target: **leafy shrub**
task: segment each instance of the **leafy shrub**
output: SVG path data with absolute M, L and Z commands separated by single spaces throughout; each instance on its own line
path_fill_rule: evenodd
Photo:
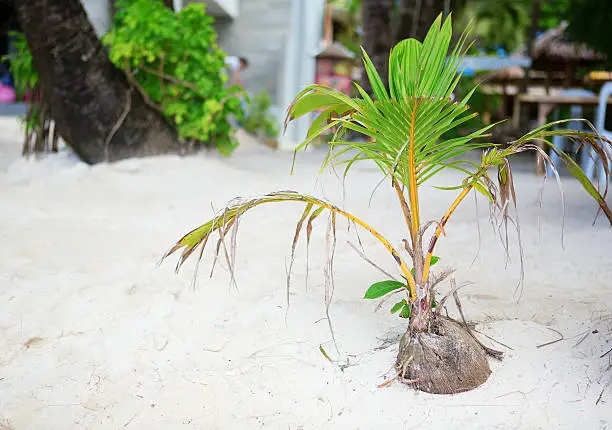
M 59 136 L 51 125 L 52 120 L 49 107 L 44 98 L 43 90 L 40 86 L 38 73 L 34 67 L 31 53 L 24 35 L 17 32 L 10 32 L 9 36 L 13 38 L 14 52 L 6 56 L 10 63 L 10 70 L 13 77 L 17 99 L 20 100 L 27 95 L 27 108 L 23 122 L 25 126 L 25 136 L 22 154 L 26 156 L 34 153 L 57 152 Z
M 39 79 L 38 74 L 33 65 L 33 60 L 24 35 L 17 32 L 10 32 L 9 36 L 14 38 L 13 43 L 15 52 L 6 56 L 10 63 L 10 69 L 14 82 L 17 95 L 17 99 L 21 99 L 25 96 L 27 92 L 36 87 Z
M 279 132 L 275 118 L 269 111 L 271 104 L 271 100 L 270 96 L 267 92 L 263 91 L 255 97 L 250 99 L 245 120 L 243 126 L 246 131 L 259 137 L 263 137 L 274 138 L 278 136 Z
M 103 43 L 110 49 L 109 58 L 118 67 L 124 70 L 132 84 L 146 94 L 149 105 L 156 107 L 175 126 L 181 139 L 198 143 L 215 145 L 221 153 L 229 155 L 238 144 L 232 136 L 232 126 L 228 120 L 233 116 L 240 121 L 243 117 L 238 88 L 226 86 L 227 77 L 223 74 L 225 53 L 216 44 L 217 35 L 213 25 L 214 19 L 206 14 L 204 4 L 194 3 L 188 5 L 178 13 L 174 13 L 159 0 L 120 0 L 115 4 L 118 9 L 110 32 L 103 37 Z
M 181 139 L 204 144 L 214 144 L 222 154 L 229 155 L 238 144 L 232 136 L 232 127 L 229 120 L 232 116 L 241 121 L 244 117 L 239 98 L 241 92 L 238 87 L 226 87 L 227 78 L 223 73 L 225 55 L 216 42 L 217 36 L 213 26 L 213 18 L 205 14 L 204 4 L 190 4 L 178 13 L 174 13 L 158 0 L 120 0 L 116 2 L 117 11 L 111 31 L 102 38 L 109 51 L 110 60 L 125 72 L 132 84 L 140 90 L 148 104 L 162 112 L 166 119 L 175 126 Z M 34 68 L 30 51 L 24 36 L 19 33 L 12 33 L 16 38 L 16 54 L 7 56 L 11 62 L 11 72 L 14 77 L 18 98 L 38 86 L 38 73 Z M 37 104 L 32 104 L 32 114 L 26 117 L 26 134 L 41 134 Z

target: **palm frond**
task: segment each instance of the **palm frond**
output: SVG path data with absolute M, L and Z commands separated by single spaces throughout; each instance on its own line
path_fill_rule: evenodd
M 389 241 L 372 227 L 357 217 L 327 202 L 312 196 L 291 191 L 281 191 L 267 194 L 259 198 L 245 199 L 236 199 L 228 204 L 223 210 L 210 220 L 185 235 L 164 255 L 163 260 L 181 249 L 181 253 L 176 268 L 177 272 L 187 258 L 200 248 L 199 260 L 201 259 L 205 248 L 209 240 L 215 233 L 219 236 L 214 256 L 218 256 L 226 236 L 233 228 L 237 228 L 239 219 L 247 212 L 256 207 L 268 203 L 293 202 L 306 204 L 305 209 L 298 221 L 292 245 L 292 255 L 306 220 L 307 238 L 309 242 L 313 222 L 324 209 L 331 212 L 335 230 L 335 216 L 341 216 L 365 229 L 377 239 L 388 251 L 398 265 L 407 282 L 412 296 L 414 293 L 415 283 L 409 268 Z M 233 254 L 234 240 L 232 240 L 230 253 L 224 252 L 231 267 L 230 254 Z
M 587 193 L 593 197 L 612 226 L 612 211 L 606 201 L 608 189 L 607 180 L 603 190 L 598 190 L 578 165 L 571 157 L 552 144 L 552 136 L 563 136 L 579 142 L 580 147 L 587 147 L 593 150 L 601 160 L 612 160 L 612 155 L 605 145 L 601 144 L 605 139 L 597 134 L 592 126 L 593 132 L 581 132 L 565 129 L 554 129 L 559 125 L 571 120 L 562 120 L 547 124 L 532 131 L 513 142 L 503 149 L 492 148 L 483 152 L 480 166 L 472 172 L 468 171 L 465 180 L 457 187 L 451 187 L 462 190 L 440 221 L 438 228 L 431 239 L 425 260 L 424 276 L 426 280 L 429 269 L 429 258 L 433 254 L 436 243 L 451 215 L 473 188 L 487 197 L 494 211 L 503 221 L 508 219 L 508 210 L 511 205 L 516 207 L 516 199 L 512 174 L 509 161 L 510 157 L 523 151 L 540 151 L 545 158 L 550 162 L 548 155 L 536 145 L 536 141 L 542 143 L 558 154 L 570 173 L 575 176 Z M 606 180 L 610 175 L 606 161 L 604 165 Z M 497 173 L 495 178 L 490 175 L 491 169 Z M 501 241 L 507 246 L 507 238 Z
M 357 86 L 360 97 L 350 98 L 331 88 L 312 86 L 299 95 L 296 105 L 302 108 L 308 103 L 324 109 L 324 115 L 312 124 L 308 139 L 297 149 L 302 149 L 313 137 L 332 129 L 354 131 L 369 137 L 367 143 L 333 139 L 322 167 L 343 165 L 345 176 L 357 162 L 364 160 L 373 161 L 386 178 L 396 181 L 406 190 L 411 216 L 410 232 L 413 237 L 420 229 L 418 187 L 445 169 L 454 169 L 465 174 L 465 179 L 455 188 L 461 190 L 475 190 L 486 196 L 492 204 L 504 209 L 503 217 L 507 215 L 508 201 L 497 202 L 502 193 L 493 194 L 492 186 L 495 182 L 488 175 L 488 170 L 507 164 L 508 157 L 519 152 L 542 150 L 534 142 L 541 142 L 556 153 L 589 194 L 597 201 L 602 211 L 612 223 L 612 215 L 605 201 L 607 190 L 597 190 L 575 162 L 550 142 L 552 136 L 559 135 L 581 140 L 581 145 L 591 147 L 601 160 L 610 160 L 610 154 L 596 141 L 602 139 L 596 135 L 553 129 L 557 122 L 535 129 L 501 150 L 483 139 L 497 123 L 480 128 L 466 136 L 447 138 L 449 133 L 478 114 L 470 111 L 469 102 L 476 89 L 469 92 L 462 100 L 452 101 L 450 97 L 460 78 L 457 67 L 466 51 L 470 28 L 465 31 L 454 48 L 449 50 L 452 33 L 450 18 L 443 21 L 441 16 L 436 19 L 423 43 L 413 39 L 404 40 L 394 47 L 389 57 L 389 89 L 385 88 L 382 80 L 364 50 L 363 57 L 366 72 L 375 96 L 371 97 Z M 486 150 L 479 166 L 461 157 L 474 149 Z M 289 108 L 288 119 L 304 110 Z M 315 102 L 324 101 L 326 96 L 333 102 L 323 107 Z M 344 154 L 355 153 L 347 160 Z M 466 194 L 461 193 L 460 202 Z
M 287 121 L 307 112 L 309 105 L 313 111 L 323 109 L 323 113 L 313 122 L 306 139 L 297 149 L 303 149 L 314 137 L 333 129 L 343 129 L 355 131 L 369 137 L 371 141 L 366 143 L 340 140 L 333 140 L 330 145 L 330 153 L 323 165 L 345 164 L 345 174 L 359 161 L 368 159 L 375 162 L 384 175 L 391 176 L 407 189 L 411 208 L 414 213 L 412 231 L 418 231 L 418 187 L 441 170 L 436 168 L 473 149 L 485 147 L 479 141 L 492 126 L 485 127 L 461 138 L 445 139 L 447 133 L 478 114 L 469 112 L 468 104 L 473 91 L 460 101 L 453 102 L 450 97 L 461 77 L 457 72 L 460 61 L 466 50 L 468 31 L 464 33 L 453 50 L 449 50 L 452 34 L 451 20 L 439 16 L 432 26 L 423 43 L 413 39 L 404 40 L 393 48 L 389 61 L 389 91 L 364 50 L 363 57 L 366 72 L 373 91 L 373 99 L 357 85 L 360 97 L 350 98 L 338 91 L 327 87 L 311 86 L 299 94 L 294 104 L 288 110 Z M 357 153 L 350 162 L 343 160 L 338 161 L 339 156 L 350 151 Z

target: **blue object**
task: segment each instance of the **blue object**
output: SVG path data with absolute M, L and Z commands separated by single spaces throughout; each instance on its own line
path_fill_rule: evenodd
M 561 151 L 565 151 L 570 146 L 570 151 L 573 142 L 565 136 L 555 135 L 552 139 L 552 144 Z M 587 147 L 584 147 L 581 156 L 581 168 L 586 173 L 593 170 L 592 164 L 591 155 Z M 553 166 L 557 169 L 561 163 L 560 155 L 557 152 L 550 150 L 550 163 L 547 167 L 547 172 L 548 176 L 554 176 Z M 561 91 L 559 95 L 568 96 L 582 97 L 595 96 L 593 92 L 582 89 L 567 89 Z M 571 121 L 564 124 L 564 129 L 580 131 L 585 131 L 584 123 L 579 121 Z M 583 117 L 583 110 L 581 105 L 570 105 L 570 119 L 578 119 Z M 558 120 L 559 111 L 557 110 L 554 115 L 554 119 Z M 588 154 L 583 154 L 586 148 Z M 559 129 L 558 125 L 555 129 Z
M 612 129 L 606 129 L 605 121 L 608 108 L 608 100 L 612 93 L 612 82 L 606 82 L 600 90 L 598 106 L 596 112 L 595 127 L 599 135 L 609 141 L 612 139 Z M 606 169 L 603 164 L 606 161 L 600 159 L 593 149 L 589 149 L 589 155 L 586 159 L 584 171 L 589 178 L 596 176 L 595 181 L 599 186 L 601 191 L 606 185 Z M 599 143 L 602 150 L 609 155 L 612 147 L 608 142 L 602 140 Z M 612 161 L 607 160 L 608 170 L 612 168 Z
M 463 76 L 467 77 L 471 77 L 475 75 L 475 70 L 469 67 L 463 70 Z
M 505 57 L 507 56 L 507 52 L 504 48 L 500 47 L 496 49 L 496 52 L 497 56 L 501 57 Z
M 0 83 L 5 86 L 10 86 L 8 87 L 14 88 L 14 83 L 11 75 L 9 75 L 11 74 L 7 72 L 1 76 L 0 77 Z

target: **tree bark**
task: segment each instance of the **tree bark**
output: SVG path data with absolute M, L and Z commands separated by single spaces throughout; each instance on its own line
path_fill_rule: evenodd
M 126 158 L 178 152 L 180 145 L 173 130 L 160 113 L 147 106 L 141 95 L 129 85 L 126 76 L 111 63 L 104 48 L 95 33 L 79 0 L 22 0 L 16 2 L 18 17 L 29 46 L 45 97 L 49 103 L 51 114 L 60 135 L 82 160 L 90 164 L 106 161 L 114 161 Z
M 397 12 L 394 12 L 393 0 L 362 0 L 361 6 L 362 10 L 363 46 L 368 54 L 386 86 L 388 86 L 388 59 L 391 48 L 400 41 L 410 37 L 423 41 L 431 25 L 440 13 L 444 12 L 444 0 L 400 0 Z M 371 90 L 366 74 L 363 72 L 362 87 L 370 94 Z
M 388 59 L 392 43 L 391 17 L 392 15 L 392 0 L 362 0 L 362 9 L 363 47 L 368 54 L 386 86 L 388 81 Z M 365 70 L 362 74 L 362 86 L 367 92 L 371 94 L 371 88 Z
M 400 0 L 397 17 L 398 21 L 397 29 L 394 36 L 394 44 L 407 38 L 414 38 L 420 41 L 423 41 L 431 25 L 440 13 L 444 13 L 444 0 Z

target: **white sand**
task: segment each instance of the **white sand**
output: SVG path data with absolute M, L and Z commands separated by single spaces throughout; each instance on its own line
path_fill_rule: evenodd
M 220 208 L 229 198 L 291 188 L 326 196 L 340 205 L 340 188 L 333 174 L 314 177 L 323 153 L 317 151 L 298 156 L 297 174 L 288 176 L 292 155 L 251 145 L 238 151 L 231 159 L 205 153 L 191 158 L 161 157 L 88 167 L 64 152 L 38 161 L 19 159 L 21 139 L 14 120 L 2 119 L 0 131 L 0 429 L 278 429 L 379 429 L 383 428 L 484 429 L 603 429 L 612 427 L 612 375 L 609 358 L 599 357 L 612 346 L 612 232 L 603 219 L 592 225 L 595 206 L 572 179 L 566 179 L 565 250 L 560 245 L 560 200 L 555 184 L 546 185 L 543 210 L 538 209 L 540 181 L 525 164 L 516 175 L 526 259 L 526 284 L 519 304 L 514 296 L 518 275 L 518 253 L 513 248 L 511 262 L 505 270 L 504 253 L 490 227 L 485 202 L 480 199 L 481 246 L 478 260 L 471 266 L 478 247 L 475 206 L 471 200 L 456 213 L 438 249 L 441 267 L 455 267 L 457 280 L 474 283 L 462 290 L 463 306 L 469 319 L 481 322 L 478 329 L 509 346 L 503 362 L 492 362 L 493 374 L 485 385 L 471 392 L 450 396 L 428 395 L 396 383 L 377 389 L 393 363 L 398 345 L 377 349 L 401 333 L 406 324 L 383 309 L 374 314 L 375 303 L 360 299 L 369 283 L 385 278 L 361 260 L 344 241 L 355 239 L 342 222 L 336 253 L 336 290 L 331 311 L 341 355 L 336 354 L 324 317 L 323 282 L 325 219 L 316 226 L 311 247 L 309 286 L 305 286 L 305 248 L 302 242 L 295 264 L 290 308 L 285 321 L 285 270 L 293 229 L 302 207 L 296 204 L 259 208 L 242 220 L 237 253 L 237 290 L 231 286 L 223 264 L 209 280 L 210 254 L 201 268 L 196 290 L 191 289 L 192 262 L 178 276 L 173 273 L 175 258 L 156 268 L 161 253 L 185 232 L 209 218 L 212 204 Z M 392 191 L 383 186 L 368 205 L 368 195 L 379 179 L 377 172 L 365 165 L 355 170 L 346 187 L 346 206 L 399 243 L 405 231 Z M 424 218 L 438 218 L 455 194 L 423 188 Z M 393 263 L 382 248 L 362 231 L 361 237 L 369 257 L 394 271 Z M 319 344 L 334 358 L 351 365 L 343 371 L 322 357 Z M 452 173 L 439 177 L 437 184 L 457 181 Z M 557 330 L 566 340 L 540 348 L 535 347 L 558 338 Z

